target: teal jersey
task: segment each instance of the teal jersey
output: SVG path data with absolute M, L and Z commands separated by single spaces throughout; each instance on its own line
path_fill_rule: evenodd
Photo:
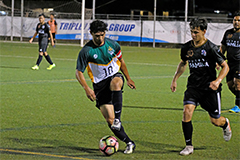
M 96 46 L 91 39 L 91 41 L 90 41 L 83 47 L 78 56 L 76 69 L 79 71 L 84 72 L 87 68 L 88 74 L 93 83 L 97 83 L 113 75 L 119 71 L 121 64 L 119 60 L 123 57 L 122 56 L 120 45 L 117 42 L 112 40 L 108 38 L 105 38 L 105 43 L 101 46 Z

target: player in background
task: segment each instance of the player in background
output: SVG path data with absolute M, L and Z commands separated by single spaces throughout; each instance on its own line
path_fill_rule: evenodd
M 220 97 L 221 87 L 221 82 L 223 78 L 228 74 L 229 68 L 227 64 L 224 59 L 224 57 L 219 51 L 218 47 L 206 38 L 205 35 L 207 28 L 207 21 L 204 19 L 199 19 L 197 18 L 190 21 L 190 28 L 192 39 L 183 45 L 181 49 L 181 60 L 178 66 L 174 76 L 170 87 L 172 92 L 176 91 L 177 84 L 177 80 L 184 72 L 188 63 L 190 71 L 190 74 L 188 78 L 187 89 L 185 92 L 183 101 L 184 105 L 182 125 L 186 146 L 180 153 L 182 155 L 188 155 L 193 153 L 194 148 L 192 144 L 192 136 L 193 128 L 191 120 L 194 111 L 198 104 L 200 104 L 202 108 L 208 112 L 211 121 L 213 125 L 223 128 L 223 136 L 225 141 L 229 141 L 231 137 L 232 133 L 230 128 L 230 124 L 228 119 L 220 115 L 221 111 L 221 101 Z M 218 63 L 222 68 L 218 76 L 216 76 L 216 63 Z
M 50 15 L 50 19 L 47 23 L 49 24 L 50 28 L 53 38 L 54 44 L 56 43 L 56 37 L 55 39 L 57 32 L 57 23 L 55 19 L 54 20 L 54 15 L 52 12 Z M 50 42 L 50 35 L 48 39 L 49 39 Z M 54 46 L 55 48 L 55 45 Z
M 92 36 L 92 40 L 90 41 L 83 47 L 78 56 L 76 70 L 76 77 L 79 82 L 85 91 L 88 98 L 92 101 L 96 101 L 96 106 L 101 112 L 107 122 L 109 127 L 116 136 L 121 140 L 127 144 L 126 149 L 124 152 L 125 154 L 129 154 L 133 152 L 136 146 L 134 142 L 129 138 L 121 124 L 122 100 L 122 91 L 124 83 L 124 75 L 127 81 L 127 85 L 132 89 L 136 89 L 135 84 L 131 79 L 128 72 L 126 65 L 122 56 L 120 45 L 116 42 L 108 38 L 105 38 L 105 34 L 107 30 L 107 24 L 102 21 L 96 20 L 90 24 L 90 32 Z M 88 74 L 93 83 L 93 87 L 94 91 L 88 86 L 84 78 L 83 72 L 87 69 Z M 123 74 L 123 76 L 119 71 L 120 69 Z
M 240 64 L 240 12 L 238 12 L 234 15 L 233 22 L 233 28 L 226 31 L 221 42 L 222 43 L 220 49 L 220 51 L 224 54 L 227 50 L 227 56 L 228 64 L 230 69 L 228 74 L 226 78 L 229 90 L 235 95 L 235 107 L 234 107 L 228 111 L 235 113 L 239 113 L 240 111 Z
M 38 41 L 39 49 L 39 56 L 36 63 L 37 64 L 32 67 L 33 70 L 39 70 L 39 66 L 42 60 L 42 56 L 44 55 L 44 56 L 50 65 L 47 69 L 50 70 L 56 66 L 52 61 L 50 57 L 46 51 L 47 51 L 48 39 L 48 34 L 50 35 L 51 41 L 52 46 L 54 46 L 53 38 L 51 33 L 49 25 L 45 22 L 45 16 L 44 14 L 40 14 L 39 17 L 39 22 L 41 22 L 37 24 L 36 31 L 33 36 L 29 41 L 29 43 L 32 43 L 33 39 L 38 35 L 39 35 Z

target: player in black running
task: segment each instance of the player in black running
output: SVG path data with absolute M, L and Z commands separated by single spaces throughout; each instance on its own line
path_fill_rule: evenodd
M 200 104 L 202 108 L 208 112 L 210 117 L 211 122 L 216 126 L 223 128 L 224 137 L 225 141 L 229 141 L 231 137 L 231 131 L 229 121 L 228 119 L 221 116 L 221 101 L 220 97 L 221 87 L 221 82 L 223 78 L 227 75 L 229 68 L 227 64 L 224 59 L 224 57 L 219 51 L 218 47 L 206 38 L 205 39 L 205 35 L 207 28 L 207 22 L 205 19 L 195 18 L 190 23 L 190 28 L 192 39 L 188 42 L 184 44 L 181 50 L 181 60 L 178 66 L 171 84 L 171 88 L 172 92 L 176 91 L 177 84 L 177 80 L 182 74 L 185 70 L 188 63 L 190 71 L 190 76 L 188 77 L 187 90 L 185 91 L 184 100 L 183 99 L 184 106 L 182 123 L 182 127 L 185 139 L 186 147 L 179 153 L 182 155 L 188 155 L 193 153 L 192 136 L 193 128 L 191 120 L 194 111 L 198 104 Z M 216 76 L 216 63 L 220 65 L 222 68 L 218 76 Z
M 239 113 L 240 111 L 240 64 L 240 12 L 238 12 L 234 15 L 233 24 L 233 28 L 226 31 L 221 42 L 222 44 L 220 48 L 220 51 L 224 54 L 227 50 L 227 57 L 228 63 L 230 70 L 226 78 L 229 89 L 235 96 L 235 106 L 231 109 L 228 111 L 235 113 Z
M 38 41 L 39 49 L 39 56 L 37 60 L 36 65 L 31 68 L 34 70 L 39 70 L 39 66 L 42 60 L 42 59 L 43 54 L 48 62 L 49 62 L 50 66 L 46 69 L 50 70 L 56 66 L 52 61 L 50 57 L 46 51 L 47 51 L 48 39 L 48 34 L 50 34 L 51 39 L 51 43 L 53 47 L 54 45 L 53 38 L 51 32 L 50 27 L 45 21 L 44 22 L 45 18 L 44 14 L 40 14 L 39 17 L 39 22 L 41 22 L 37 24 L 36 31 L 33 36 L 29 41 L 29 43 L 32 43 L 33 39 L 38 35 L 39 35 Z

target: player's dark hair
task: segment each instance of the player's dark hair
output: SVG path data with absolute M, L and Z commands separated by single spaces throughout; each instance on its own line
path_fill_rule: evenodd
M 49 14 L 52 15 L 54 16 L 54 13 Z
M 189 25 L 190 25 L 190 28 L 196 28 L 200 27 L 200 28 L 202 31 L 207 30 L 207 20 L 203 18 L 196 18 L 192 19 Z
M 40 16 L 38 17 L 43 16 L 45 19 L 45 16 L 43 13 L 38 15 Z
M 93 21 L 90 25 L 90 32 L 96 33 L 100 31 L 101 32 L 107 31 L 108 29 L 107 28 L 108 24 L 103 22 L 104 21 L 97 20 Z
M 234 17 L 239 16 L 240 16 L 240 11 L 236 11 L 234 14 Z

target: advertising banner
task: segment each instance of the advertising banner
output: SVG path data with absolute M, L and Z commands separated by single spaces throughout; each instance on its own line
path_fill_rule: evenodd
M 154 21 L 149 21 L 117 20 L 102 20 L 108 24 L 108 30 L 106 33 L 106 37 L 110 38 L 117 41 L 136 42 L 153 42 L 153 35 Z M 184 43 L 191 39 L 189 24 L 181 21 L 156 21 L 155 32 L 155 43 Z M 91 24 L 92 20 L 85 20 L 84 28 L 82 25 L 82 21 L 79 19 L 56 19 L 58 29 L 57 30 L 56 39 L 73 40 L 81 40 L 81 30 L 84 29 L 84 39 L 89 40 L 92 38 L 89 32 L 90 22 Z M 206 33 L 206 37 L 211 40 L 214 44 L 220 45 L 224 32 L 228 29 L 232 28 L 232 24 L 226 23 L 208 23 L 208 28 Z M 38 18 L 33 18 L 23 17 L 23 30 L 22 37 L 30 37 L 36 32 L 36 27 L 39 22 Z M 11 36 L 11 16 L 0 16 L 0 21 L 2 28 L 0 31 L 0 36 Z M 21 17 L 14 17 L 13 22 L 13 36 L 17 37 L 21 37 Z M 46 21 L 50 20 L 46 18 Z

